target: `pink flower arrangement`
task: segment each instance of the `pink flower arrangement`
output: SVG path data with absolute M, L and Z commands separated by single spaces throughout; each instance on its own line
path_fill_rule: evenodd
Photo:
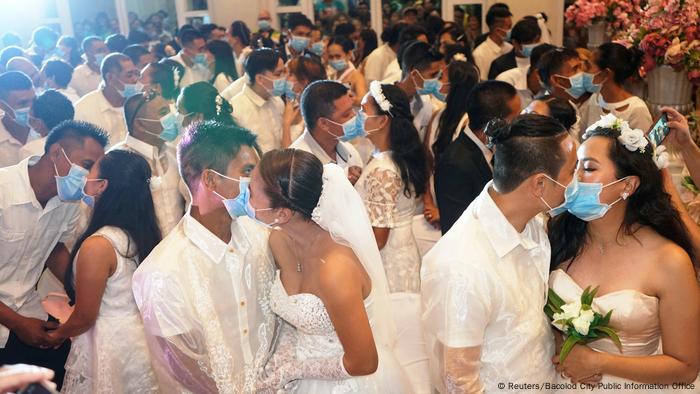
M 568 7 L 565 12 L 565 19 L 567 23 L 572 23 L 578 28 L 586 27 L 596 22 L 607 22 L 607 34 L 614 39 L 620 38 L 626 34 L 630 26 L 639 23 L 643 8 L 646 4 L 646 0 L 576 0 L 575 3 Z
M 567 8 L 565 12 L 565 19 L 567 23 L 573 23 L 576 27 L 581 28 L 590 25 L 594 22 L 603 21 L 607 14 L 607 8 L 605 0 L 576 0 L 576 2 Z
M 700 10 L 697 0 L 650 0 L 641 13 L 638 26 L 633 24 L 629 26 L 628 34 L 624 41 L 626 45 L 636 46 L 644 53 L 643 64 L 644 72 L 649 72 L 659 65 L 669 65 L 677 71 L 686 71 L 689 80 L 696 84 L 700 85 L 700 24 Z

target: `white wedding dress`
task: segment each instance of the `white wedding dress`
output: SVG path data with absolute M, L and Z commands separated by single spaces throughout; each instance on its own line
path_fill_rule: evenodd
M 647 356 L 661 353 L 661 329 L 659 317 L 659 302 L 658 298 L 646 295 L 636 290 L 627 289 L 616 291 L 595 297 L 592 305 L 594 310 L 604 315 L 609 311 L 613 310 L 609 325 L 616 330 L 622 344 L 622 354 L 610 339 L 605 338 L 589 343 L 589 347 L 596 351 L 633 357 L 638 356 Z M 640 393 L 667 393 L 683 391 L 672 387 L 655 389 L 647 387 L 642 388 L 630 386 L 638 383 L 622 378 L 608 375 L 604 375 L 601 382 L 604 386 L 597 385 L 593 392 Z M 583 290 L 568 274 L 560 268 L 550 274 L 549 285 L 566 303 L 580 300 Z M 591 392 L 591 388 L 580 387 L 576 390 L 572 389 L 561 390 L 557 392 Z M 560 384 L 570 383 L 569 379 L 565 379 L 557 375 Z M 696 389 L 700 387 L 697 379 L 694 383 Z

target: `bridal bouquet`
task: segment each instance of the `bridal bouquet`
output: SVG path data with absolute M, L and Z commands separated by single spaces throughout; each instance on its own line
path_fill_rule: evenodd
M 549 288 L 547 304 L 544 311 L 552 321 L 553 325 L 567 336 L 560 353 L 559 360 L 562 364 L 575 344 L 586 344 L 605 337 L 610 338 L 622 352 L 622 346 L 616 331 L 608 325 L 612 313 L 612 309 L 604 316 L 592 309 L 591 304 L 598 290 L 597 286 L 592 291 L 589 286 L 583 292 L 581 299 L 567 304 L 553 290 Z

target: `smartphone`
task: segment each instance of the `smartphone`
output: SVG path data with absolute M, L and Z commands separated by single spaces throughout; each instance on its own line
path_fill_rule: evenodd
M 56 390 L 40 382 L 36 382 L 28 385 L 22 389 L 15 394 L 60 394 Z
M 666 113 L 662 113 L 662 114 L 655 124 L 652 127 L 648 134 L 648 138 L 655 147 L 659 146 L 668 135 L 670 131 L 668 124 L 668 118 Z

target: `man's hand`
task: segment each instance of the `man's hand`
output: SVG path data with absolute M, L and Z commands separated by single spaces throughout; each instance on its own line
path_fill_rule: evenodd
M 12 328 L 12 330 L 22 342 L 28 345 L 41 348 L 46 348 L 51 347 L 54 343 L 53 339 L 49 337 L 48 330 L 52 330 L 58 328 L 58 324 L 54 322 L 49 322 L 33 318 L 20 317 L 22 318 Z
M 352 166 L 348 168 L 348 178 L 351 184 L 354 185 L 358 180 L 362 173 L 362 169 L 360 167 L 356 166 Z
M 31 365 L 21 364 L 7 365 L 0 368 L 0 393 L 9 393 L 23 388 L 32 383 L 41 383 L 55 390 L 55 384 L 50 381 L 54 377 L 54 372 L 49 369 Z
M 691 137 L 688 122 L 685 116 L 681 114 L 675 109 L 669 107 L 665 107 L 660 110 L 667 115 L 668 121 L 668 126 L 670 130 L 669 134 L 665 141 L 673 148 L 681 150 L 684 148 L 688 147 L 689 144 L 694 145 L 694 143 Z
M 424 217 L 435 229 L 440 229 L 440 213 L 438 209 L 435 205 L 428 205 L 426 204 L 423 211 Z

